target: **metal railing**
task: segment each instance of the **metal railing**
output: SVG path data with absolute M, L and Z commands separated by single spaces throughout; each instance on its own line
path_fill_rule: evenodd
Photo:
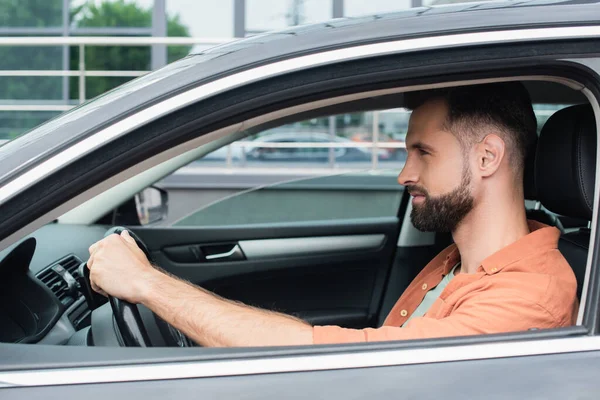
M 234 40 L 233 38 L 164 37 L 116 37 L 94 36 L 53 36 L 49 37 L 0 37 L 0 46 L 45 46 L 52 47 L 77 46 L 79 50 L 78 70 L 0 70 L 0 77 L 78 77 L 79 89 L 77 102 L 82 103 L 87 100 L 86 95 L 86 77 L 139 77 L 151 71 L 127 70 L 87 70 L 85 60 L 85 51 L 88 46 L 177 46 L 186 45 L 211 47 Z M 233 163 L 231 148 L 242 147 L 241 153 L 245 154 L 244 147 L 257 146 L 268 148 L 329 148 L 329 166 L 336 167 L 336 160 L 334 149 L 339 148 L 350 147 L 371 149 L 371 168 L 377 168 L 379 161 L 378 152 L 382 149 L 400 149 L 405 148 L 405 143 L 380 141 L 379 123 L 381 111 L 374 111 L 370 131 L 373 140 L 364 142 L 335 142 L 336 132 L 334 117 L 330 117 L 329 126 L 331 142 L 325 143 L 311 143 L 307 142 L 299 143 L 280 143 L 249 141 L 235 142 L 228 146 L 226 162 L 227 167 L 231 167 Z M 65 112 L 76 106 L 68 100 L 30 102 L 21 100 L 17 101 L 0 100 L 0 111 L 18 111 Z M 535 110 L 538 116 L 549 116 L 557 110 Z
M 87 46 L 147 46 L 158 45 L 169 46 L 188 45 L 205 46 L 209 47 L 225 43 L 234 39 L 224 39 L 184 37 L 55 37 L 0 37 L 0 46 L 29 46 L 40 47 L 77 46 L 79 50 L 78 70 L 0 70 L 0 77 L 79 77 L 79 91 L 78 102 L 83 103 L 86 99 L 86 77 L 139 77 L 151 71 L 127 70 L 86 70 L 85 51 Z M 67 111 L 75 106 L 71 104 L 6 104 L 0 106 L 0 111 Z
M 241 157 L 240 162 L 241 166 L 246 166 L 247 160 L 246 148 L 277 149 L 303 149 L 324 148 L 329 149 L 329 167 L 335 168 L 338 164 L 335 155 L 335 149 L 342 148 L 363 148 L 371 150 L 370 169 L 376 169 L 379 167 L 380 155 L 379 151 L 387 149 L 406 149 L 405 142 L 379 142 L 375 140 L 368 142 L 299 142 L 294 143 L 276 142 L 276 143 L 257 140 L 253 141 L 241 141 L 235 142 L 228 146 L 226 160 L 226 166 L 229 168 L 233 167 L 233 148 L 237 147 L 241 149 L 240 154 Z
M 186 45 L 211 47 L 234 40 L 230 38 L 166 37 L 126 37 L 74 36 L 60 37 L 0 37 L 0 46 L 45 46 L 49 47 L 70 46 L 75 46 L 79 48 L 78 70 L 0 70 L 0 77 L 78 77 L 79 95 L 77 100 L 79 104 L 86 101 L 86 77 L 139 77 L 151 71 L 127 70 L 88 70 L 85 61 L 86 48 L 92 46 L 177 46 Z M 333 141 L 335 136 L 335 122 L 332 116 L 330 120 L 331 142 L 325 143 L 280 143 L 251 141 L 245 142 L 235 142 L 228 146 L 226 164 L 228 168 L 233 167 L 232 148 L 241 147 L 241 153 L 244 158 L 246 147 L 279 148 L 329 148 L 329 167 L 336 167 L 335 148 L 371 148 L 371 168 L 378 168 L 380 149 L 405 148 L 404 143 L 388 143 L 379 141 L 379 111 L 374 111 L 371 130 L 373 140 L 369 142 L 354 142 L 342 143 Z M 38 103 L 19 101 L 0 103 L 0 111 L 53 111 L 62 112 L 67 111 L 76 106 L 68 101 L 39 102 Z M 245 157 L 241 164 L 245 165 Z

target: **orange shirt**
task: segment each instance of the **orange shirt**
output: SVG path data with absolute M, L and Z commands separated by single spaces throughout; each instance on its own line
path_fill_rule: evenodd
M 461 273 L 453 278 L 424 316 L 411 319 L 404 327 L 400 327 L 418 307 L 428 290 L 436 286 L 461 258 L 456 246 L 452 245 L 445 249 L 424 268 L 405 291 L 393 308 L 381 328 L 349 329 L 333 326 L 314 326 L 313 331 L 313 344 L 322 344 L 402 340 L 522 331 L 532 328 L 544 329 L 574 325 L 578 306 L 576 291 L 576 279 L 570 266 L 557 248 L 560 232 L 555 228 L 533 221 L 528 221 L 531 233 L 486 258 L 474 274 Z

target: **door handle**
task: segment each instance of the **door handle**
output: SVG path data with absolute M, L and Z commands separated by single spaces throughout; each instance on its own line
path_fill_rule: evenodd
M 235 244 L 233 248 L 226 252 L 211 254 L 206 254 L 204 258 L 208 261 L 235 261 L 244 260 L 245 258 L 244 254 L 242 250 L 238 244 Z M 205 253 L 208 253 L 205 248 L 204 247 Z

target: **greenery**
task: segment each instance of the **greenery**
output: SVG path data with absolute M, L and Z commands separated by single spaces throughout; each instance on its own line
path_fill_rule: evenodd
M 62 0 L 0 0 L 0 26 L 5 27 L 58 27 L 62 25 Z
M 136 4 L 134 0 L 86 0 L 85 2 L 71 8 L 69 12 L 72 27 L 150 27 L 152 20 L 152 10 Z M 62 28 L 62 0 L 0 0 L 0 26 L 20 28 Z M 93 46 L 86 46 L 85 62 L 87 70 L 151 70 L 151 47 Z M 10 102 L 15 100 L 34 101 L 63 101 L 63 77 L 0 77 L 0 99 Z M 9 47 L 0 47 L 0 69 L 9 70 L 63 70 L 62 57 L 62 47 L 37 47 L 33 46 Z M 0 138 L 12 138 L 51 117 L 55 113 L 25 112 L 0 112 Z M 101 77 L 87 77 L 86 82 L 86 98 L 92 98 L 133 78 Z M 167 36 L 190 36 L 188 28 L 181 23 L 179 16 L 168 16 L 167 29 Z M 189 54 L 190 46 L 169 46 L 167 52 L 168 63 Z M 79 97 L 78 78 L 70 78 L 69 87 L 69 99 L 77 101 Z M 70 48 L 70 70 L 79 70 L 79 47 Z
M 74 19 L 77 27 L 150 27 L 152 19 L 152 10 L 143 8 L 131 1 L 121 0 L 112 1 L 104 0 L 98 4 L 92 0 L 88 1 L 73 11 Z M 85 49 L 86 70 L 151 70 L 151 46 L 134 47 L 114 46 L 90 46 Z M 132 78 L 104 77 L 86 78 L 86 97 L 91 98 L 103 93 L 131 79 Z M 190 36 L 188 28 L 181 23 L 178 16 L 169 16 L 167 22 L 167 36 Z M 190 46 L 169 46 L 167 50 L 167 59 L 169 63 L 185 56 L 190 52 Z M 71 53 L 71 70 L 77 70 L 79 65 L 79 49 L 75 48 Z M 77 79 L 73 79 L 70 86 L 71 90 L 71 98 L 78 98 L 78 86 Z

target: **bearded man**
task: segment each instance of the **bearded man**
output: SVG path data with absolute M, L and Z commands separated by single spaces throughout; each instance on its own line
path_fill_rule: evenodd
M 168 275 L 151 265 L 126 230 L 120 235 L 112 235 L 91 246 L 88 264 L 92 285 L 96 291 L 146 306 L 163 319 L 203 346 L 276 346 L 399 340 L 498 333 L 569 326 L 574 324 L 577 309 L 576 280 L 572 270 L 557 248 L 560 231 L 556 228 L 526 219 L 523 188 L 525 157 L 536 141 L 536 121 L 528 92 L 521 83 L 512 82 L 460 87 L 437 91 L 406 93 L 406 105 L 414 110 L 411 116 L 406 141 L 408 157 L 398 180 L 412 197 L 411 221 L 421 231 L 450 232 L 454 243 L 439 254 L 423 269 L 401 296 L 380 328 L 348 329 L 335 326 L 313 326 L 294 317 L 251 307 L 224 299 L 182 280 Z

